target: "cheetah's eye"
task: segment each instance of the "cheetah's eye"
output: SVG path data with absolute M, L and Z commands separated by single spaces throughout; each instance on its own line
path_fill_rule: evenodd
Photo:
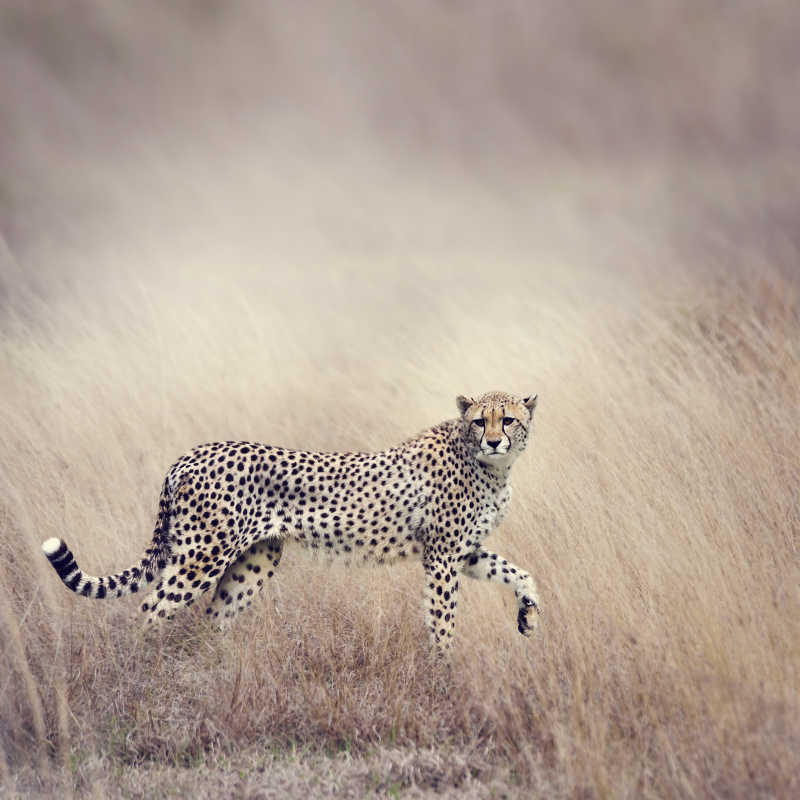
M 472 423 L 478 427 L 483 428 L 485 425 L 485 420 L 482 418 L 472 419 Z
M 503 424 L 507 426 L 510 425 L 516 421 L 516 419 L 512 417 L 504 417 L 503 420 Z

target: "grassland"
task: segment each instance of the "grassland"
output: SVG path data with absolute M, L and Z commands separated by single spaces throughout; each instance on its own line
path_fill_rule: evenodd
M 0 75 L 16 74 L 0 95 L 16 133 L 2 153 L 0 284 L 0 794 L 11 796 L 304 796 L 789 797 L 800 793 L 800 356 L 798 119 L 782 100 L 797 60 L 787 46 L 799 24 L 789 4 L 717 18 L 706 3 L 601 20 L 584 7 L 569 17 L 489 16 L 472 4 L 456 19 L 418 4 L 372 19 L 351 5 L 331 31 L 301 11 L 262 17 L 244 2 L 229 21 L 191 2 L 173 16 L 151 4 L 134 23 L 121 7 L 61 18 L 8 5 Z M 140 632 L 136 601 L 90 602 L 66 592 L 38 549 L 50 535 L 66 538 L 86 570 L 99 575 L 134 563 L 150 539 L 161 479 L 172 461 L 199 441 L 244 438 L 306 449 L 380 450 L 455 412 L 455 396 L 494 388 L 540 394 L 533 445 L 515 467 L 514 508 L 490 544 L 537 576 L 544 605 L 540 629 L 530 642 L 516 633 L 514 599 L 491 585 L 464 584 L 451 662 L 433 659 L 422 624 L 421 566 L 349 570 L 287 552 L 277 584 L 225 635 L 212 631 L 197 608 L 154 637 Z M 493 24 L 490 52 L 456 44 Z M 415 42 L 417 59 L 403 60 L 396 38 Z M 387 105 L 382 86 L 401 92 L 401 101 Z M 304 30 L 295 62 L 290 41 Z

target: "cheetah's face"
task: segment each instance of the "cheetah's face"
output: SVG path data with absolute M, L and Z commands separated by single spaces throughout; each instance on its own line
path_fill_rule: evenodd
M 463 425 L 464 439 L 478 461 L 495 468 L 509 466 L 526 447 L 537 399 L 536 395 L 520 398 L 500 392 L 490 392 L 474 400 L 460 395 L 457 399 Z

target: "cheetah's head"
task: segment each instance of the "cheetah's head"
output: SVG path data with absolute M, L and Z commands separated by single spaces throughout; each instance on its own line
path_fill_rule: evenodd
M 464 440 L 478 461 L 492 468 L 508 467 L 527 446 L 530 428 L 537 401 L 537 394 L 521 398 L 501 392 L 489 392 L 475 399 L 459 396 L 457 402 L 461 417 Z

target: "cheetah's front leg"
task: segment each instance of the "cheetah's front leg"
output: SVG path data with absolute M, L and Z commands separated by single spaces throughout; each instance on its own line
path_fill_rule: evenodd
M 528 573 L 487 549 L 481 547 L 467 555 L 463 563 L 462 570 L 469 577 L 513 585 L 518 606 L 517 624 L 519 632 L 528 637 L 536 625 L 540 607 L 540 603 L 535 583 Z
M 426 624 L 430 631 L 433 642 L 442 651 L 448 650 L 451 644 L 453 634 L 459 584 L 455 566 L 452 561 L 426 553 L 423 558 L 426 582 L 425 595 Z

